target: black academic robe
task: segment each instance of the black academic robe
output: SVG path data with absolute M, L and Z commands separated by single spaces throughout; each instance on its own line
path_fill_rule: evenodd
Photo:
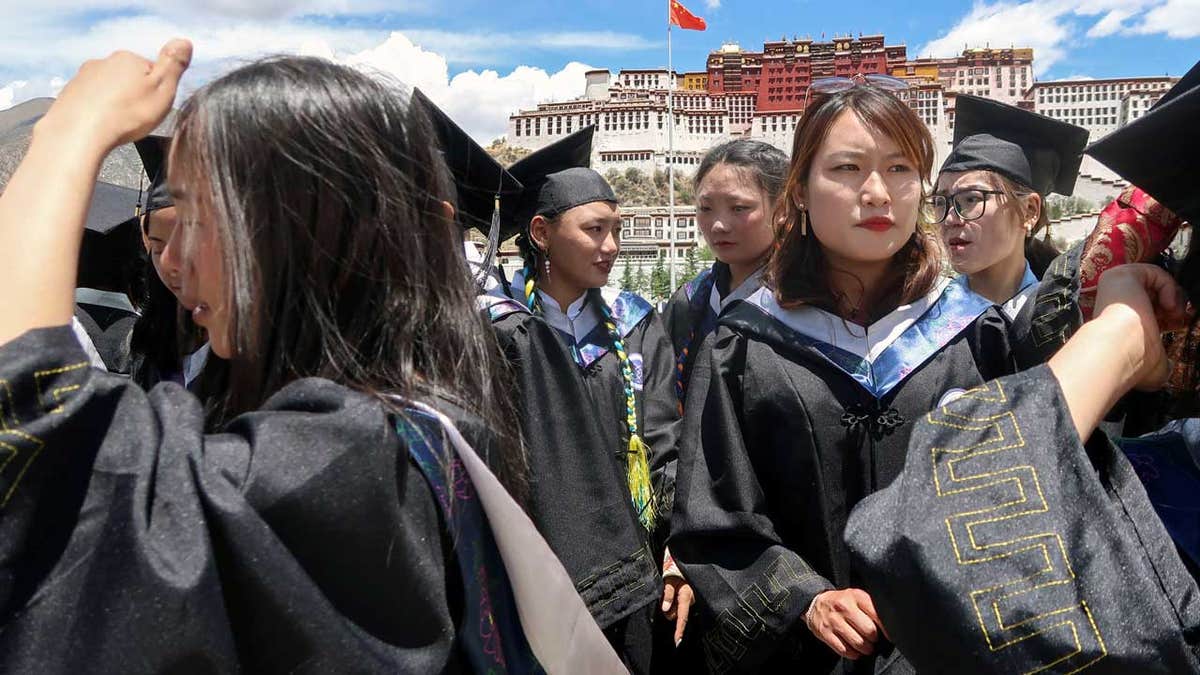
M 643 536 L 649 539 L 654 575 L 652 589 L 635 588 L 638 601 L 653 594 L 655 601 L 662 596 L 661 566 L 674 493 L 679 411 L 673 388 L 673 354 L 656 313 L 648 302 L 633 293 L 596 289 L 590 290 L 585 312 L 599 312 L 599 301 L 607 303 L 624 344 L 632 372 L 639 433 L 650 449 L 649 463 L 657 516 L 651 533 L 638 524 Z M 625 456 L 629 442 L 623 377 L 619 358 L 613 348 L 613 338 L 597 314 L 595 326 L 581 339 L 549 326 L 570 358 L 571 366 L 556 366 L 572 372 L 563 379 L 580 377 L 592 420 L 586 428 L 602 452 L 606 449 L 616 460 L 614 469 L 625 500 L 631 504 Z M 667 668 L 671 647 L 660 618 L 657 601 L 605 626 L 605 634 L 633 673 L 645 673 Z M 513 293 L 524 286 L 519 276 L 509 288 Z
M 553 328 L 513 300 L 481 295 L 481 305 L 491 322 L 514 375 L 520 424 L 529 464 L 530 491 L 526 511 L 564 566 L 596 622 L 604 629 L 638 611 L 647 609 L 659 596 L 661 577 L 646 530 L 640 526 L 630 499 L 623 458 L 607 443 L 579 369 Z
M 730 289 L 730 269 L 727 265 L 718 261 L 692 279 L 686 282 L 672 295 L 662 314 L 664 326 L 673 347 L 676 361 L 676 392 L 681 404 L 685 401 L 686 389 L 699 349 L 705 338 L 715 330 L 719 316 L 726 307 L 749 296 L 761 286 L 761 275 L 757 273 L 748 278 L 736 289 Z M 720 308 L 714 307 L 713 299 L 714 289 L 721 299 Z
M 845 532 L 856 574 L 864 583 L 892 639 L 920 673 L 1200 673 L 1200 589 L 1187 571 L 1127 458 L 1100 432 L 1081 444 L 1054 374 L 1044 366 L 991 382 L 921 417 L 907 447 L 907 465 L 893 484 L 858 504 Z
M 75 316 L 83 326 L 109 372 L 127 375 L 131 372 L 130 338 L 138 315 L 129 309 L 103 304 L 78 302 L 75 306 Z
M 849 512 L 861 499 L 891 482 L 904 466 L 904 452 L 913 421 L 947 395 L 982 384 L 994 371 L 1006 368 L 1005 323 L 990 305 L 957 282 L 909 309 L 914 321 L 873 363 L 816 339 L 768 311 L 772 298 L 766 289 L 724 313 L 717 331 L 706 341 L 689 386 L 670 548 L 701 601 L 697 630 L 684 639 L 701 652 L 709 672 L 871 672 L 874 659 L 839 663 L 834 653 L 809 632 L 801 617 L 817 593 L 861 585 L 841 538 Z
M 457 672 L 467 670 L 460 637 L 476 627 L 461 625 L 465 593 L 454 557 L 454 544 L 431 488 L 399 438 L 388 410 L 376 399 L 320 378 L 295 381 L 274 394 L 260 410 L 237 417 L 218 435 L 203 435 L 204 418 L 198 399 L 170 382 L 146 392 L 126 380 L 89 367 L 69 327 L 30 331 L 0 348 L 0 445 L 10 452 L 0 469 L 0 669 L 10 673 L 269 672 Z M 478 421 L 463 420 L 463 434 L 485 433 Z M 487 448 L 487 438 L 475 438 L 476 448 Z

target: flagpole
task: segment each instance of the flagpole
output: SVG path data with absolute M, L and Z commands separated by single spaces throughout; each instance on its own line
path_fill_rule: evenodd
M 668 93 L 668 153 L 667 158 L 669 194 L 669 226 L 667 230 L 669 238 L 670 274 L 670 293 L 673 294 L 676 288 L 676 250 L 675 243 L 677 230 L 675 219 L 674 170 L 674 158 L 673 131 L 675 123 L 673 112 L 673 91 L 675 87 L 675 75 L 673 69 L 671 35 L 671 6 L 668 0 L 668 28 L 667 32 L 669 88 Z

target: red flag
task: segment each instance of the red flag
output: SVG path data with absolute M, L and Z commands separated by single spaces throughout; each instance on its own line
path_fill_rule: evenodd
M 701 18 L 694 15 L 676 0 L 669 0 L 669 19 L 670 23 L 683 29 L 703 31 L 706 30 L 706 22 Z

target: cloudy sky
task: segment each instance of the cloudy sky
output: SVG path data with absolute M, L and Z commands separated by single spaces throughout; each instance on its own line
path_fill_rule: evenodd
M 665 0 L 517 0 L 508 4 L 489 0 L 52 0 L 0 3 L 0 109 L 37 96 L 53 95 L 82 61 L 124 47 L 150 56 L 170 36 L 190 37 L 196 44 L 194 67 L 185 79 L 185 91 L 256 55 L 282 52 L 316 54 L 378 70 L 425 90 L 483 142 L 503 134 L 508 113 L 544 101 L 581 95 L 584 71 L 593 68 L 665 67 Z M 1200 0 L 1029 0 L 1025 2 L 930 0 L 838 3 L 819 0 L 683 0 L 686 5 L 709 21 L 709 31 L 674 33 L 676 69 L 703 69 L 705 54 L 729 40 L 751 49 L 783 35 L 831 36 L 835 33 L 885 33 L 889 43 L 908 44 L 910 55 L 954 55 L 966 46 L 1029 46 L 1035 48 L 1035 68 L 1038 79 L 1181 74 L 1200 58 Z

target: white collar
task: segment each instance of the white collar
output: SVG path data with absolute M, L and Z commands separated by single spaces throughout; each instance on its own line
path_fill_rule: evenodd
M 573 302 L 569 304 L 565 312 L 553 298 L 541 290 L 536 290 L 542 304 L 543 318 L 554 328 L 572 337 L 575 343 L 581 343 L 601 321 L 597 311 L 586 311 L 589 307 L 588 302 L 588 293 L 586 292 Z
M 750 275 L 735 289 L 722 299 L 716 283 L 713 284 L 709 299 L 710 308 L 718 315 L 732 302 L 746 299 L 761 287 L 764 268 L 760 267 Z
M 793 330 L 814 339 L 854 354 L 869 362 L 873 362 L 932 306 L 950 283 L 950 279 L 942 279 L 930 293 L 913 303 L 898 307 L 866 328 L 851 324 L 830 312 L 811 306 L 804 306 L 794 309 L 786 309 L 779 306 L 772 292 L 765 287 L 752 294 L 747 302 L 755 305 Z

